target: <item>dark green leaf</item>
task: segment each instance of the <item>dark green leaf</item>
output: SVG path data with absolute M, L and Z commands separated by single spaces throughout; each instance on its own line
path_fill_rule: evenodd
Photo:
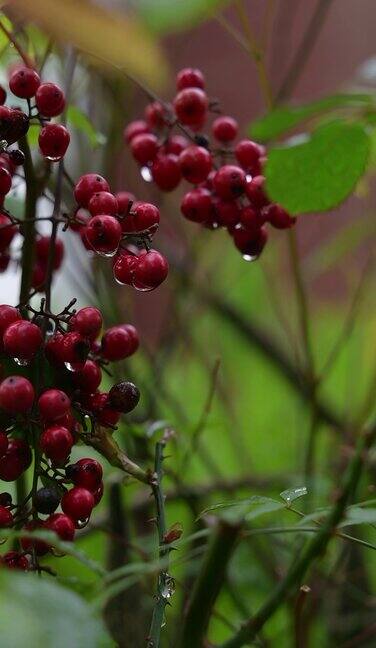
M 376 508 L 363 508 L 358 506 L 354 506 L 348 508 L 346 512 L 346 516 L 344 520 L 340 523 L 339 527 L 344 527 L 353 525 L 366 524 L 376 524 Z
M 342 202 L 353 190 L 366 168 L 370 148 L 369 139 L 362 125 L 358 123 L 346 123 L 338 120 L 325 125 L 316 130 L 308 141 L 295 145 L 276 148 L 269 152 L 265 170 L 267 192 L 270 198 L 284 207 L 293 215 L 330 210 Z
M 319 115 L 325 114 L 333 110 L 348 107 L 360 108 L 374 105 L 374 100 L 371 95 L 363 94 L 338 94 L 321 99 L 302 106 L 292 107 L 283 107 L 276 109 L 257 120 L 250 125 L 249 132 L 250 136 L 260 142 L 266 142 L 276 138 L 294 128 L 305 121 Z
M 68 122 L 87 137 L 90 145 L 94 148 L 105 143 L 106 137 L 100 132 L 95 129 L 92 123 L 88 117 L 83 113 L 81 109 L 74 105 L 69 105 L 67 113 L 67 118 Z
M 167 33 L 172 31 L 188 29 L 202 21 L 211 17 L 219 10 L 227 4 L 229 0 L 194 0 L 173 2 L 170 0 L 133 0 L 134 7 L 138 12 L 143 20 L 152 31 L 159 33 Z

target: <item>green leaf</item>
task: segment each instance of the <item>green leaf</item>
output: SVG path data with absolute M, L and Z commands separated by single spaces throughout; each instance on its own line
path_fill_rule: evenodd
M 330 210 L 338 205 L 350 195 L 366 168 L 370 148 L 369 139 L 360 123 L 346 123 L 338 120 L 322 126 L 316 130 L 307 142 L 273 149 L 269 153 L 265 169 L 267 193 L 272 200 L 279 203 L 293 215 Z
M 92 148 L 96 148 L 97 146 L 105 144 L 106 138 L 104 134 L 96 130 L 90 120 L 81 109 L 74 105 L 69 105 L 67 112 L 67 119 L 69 123 L 86 136 Z
M 223 502 L 208 507 L 202 511 L 198 517 L 199 519 L 208 514 L 216 514 L 229 511 L 230 509 L 231 519 L 241 519 L 252 520 L 264 513 L 271 512 L 275 510 L 279 510 L 284 508 L 285 504 L 277 500 L 262 496 L 255 495 L 249 498 L 241 500 L 235 500 Z
M 20 574 L 2 570 L 0 574 L 0 620 L 2 645 L 16 648 L 25 644 L 30 648 L 60 648 L 86 646 L 90 646 L 94 648 L 113 645 L 111 641 L 105 632 L 100 620 L 95 618 L 89 605 L 73 592 L 59 585 L 54 581 L 41 578 L 36 574 Z
M 339 527 L 344 527 L 353 525 L 366 524 L 376 524 L 376 508 L 362 508 L 358 506 L 354 506 L 348 508 L 346 512 L 346 516 L 344 520 L 339 524 Z
M 302 106 L 292 107 L 283 107 L 276 109 L 257 120 L 252 123 L 249 128 L 249 133 L 251 137 L 261 142 L 266 142 L 276 138 L 294 128 L 303 122 L 313 117 L 318 116 L 339 108 L 349 107 L 360 108 L 374 106 L 374 99 L 372 95 L 364 94 L 336 94 Z
M 303 487 L 300 487 L 286 490 L 280 493 L 280 497 L 289 505 L 295 500 L 307 494 L 307 489 L 304 485 Z
M 161 34 L 179 30 L 186 30 L 204 20 L 212 17 L 218 10 L 223 8 L 230 0 L 177 0 L 175 3 L 170 0 L 133 0 L 134 7 L 146 25 L 153 31 Z

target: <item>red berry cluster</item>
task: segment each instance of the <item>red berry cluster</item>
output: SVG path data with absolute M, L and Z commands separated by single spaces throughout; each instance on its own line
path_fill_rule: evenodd
M 184 195 L 181 205 L 181 210 L 184 217 L 211 229 L 222 227 L 227 229 L 235 245 L 248 261 L 260 255 L 267 240 L 266 223 L 278 229 L 290 228 L 296 221 L 279 205 L 270 202 L 265 192 L 262 171 L 266 156 L 264 147 L 248 139 L 242 139 L 234 146 L 238 133 L 238 123 L 231 116 L 217 116 L 210 126 L 214 144 L 203 131 L 210 113 L 218 113 L 218 103 L 209 100 L 205 90 L 205 80 L 201 70 L 188 68 L 180 71 L 176 78 L 177 92 L 172 105 L 156 100 L 145 108 L 145 119 L 131 122 L 124 130 L 124 138 L 137 162 L 146 169 L 157 186 L 163 191 L 173 191 L 183 179 L 195 186 Z M 177 129 L 185 135 L 173 134 Z
M 18 479 L 31 463 L 34 448 L 34 468 L 37 481 L 26 500 L 13 505 L 11 496 L 7 493 L 0 493 L 0 528 L 13 527 L 31 531 L 41 529 L 53 530 L 61 540 L 73 541 L 75 530 L 86 524 L 94 507 L 100 502 L 103 493 L 102 466 L 93 458 L 83 458 L 73 464 L 69 463 L 71 448 L 99 428 L 116 426 L 122 413 L 131 412 L 139 402 L 139 390 L 133 383 L 124 381 L 113 385 L 108 392 L 99 391 L 103 367 L 110 361 L 121 360 L 133 354 L 140 344 L 136 329 L 130 324 L 115 326 L 106 330 L 98 342 L 102 329 L 102 315 L 98 308 L 86 307 L 76 311 L 72 310 L 73 303 L 57 315 L 45 311 L 43 303 L 38 312 L 29 305 L 26 310 L 32 319 L 23 317 L 20 309 L 7 305 L 0 305 L 0 350 L 7 375 L 0 383 L 0 479 L 9 482 Z M 10 567 L 24 569 L 39 568 L 38 558 L 52 549 L 47 542 L 21 536 L 20 551 L 5 553 L 0 562 Z M 56 512 L 60 504 L 62 512 Z

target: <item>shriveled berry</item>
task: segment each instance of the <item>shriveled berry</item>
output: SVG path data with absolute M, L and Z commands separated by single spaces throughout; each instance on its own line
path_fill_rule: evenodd
M 123 381 L 112 386 L 109 392 L 109 404 L 116 410 L 123 413 L 127 413 L 133 410 L 138 404 L 140 397 L 140 391 L 134 383 L 127 381 Z
M 0 479 L 6 481 L 14 481 L 30 466 L 32 459 L 31 451 L 29 446 L 23 439 L 9 439 L 8 447 L 4 456 L 0 458 Z
M 64 514 L 60 513 L 55 513 L 46 520 L 44 524 L 45 528 L 56 533 L 59 538 L 64 541 L 69 542 L 73 541 L 75 533 L 75 527 L 74 523 L 71 518 Z
M 10 493 L 6 492 L 2 492 L 1 494 L 0 492 L 0 505 L 6 507 L 10 507 L 12 504 L 12 496 Z
M 67 428 L 59 425 L 55 425 L 50 427 L 49 427 L 43 431 L 40 437 L 40 446 L 45 455 L 55 464 L 64 464 L 70 453 L 73 443 L 73 437 Z
M 173 103 L 175 112 L 178 119 L 184 125 L 192 126 L 201 125 L 205 119 L 208 108 L 208 99 L 206 94 L 199 87 L 184 87 L 176 96 Z
M 54 513 L 58 506 L 60 502 L 61 497 L 59 493 L 56 489 L 49 487 L 43 487 L 38 489 L 33 498 L 33 505 L 36 510 L 40 513 L 45 514 L 49 514 Z
M 214 136 L 218 141 L 226 144 L 234 140 L 238 133 L 238 124 L 236 120 L 230 116 L 221 116 L 214 120 L 212 127 L 212 132 Z
M 47 159 L 52 162 L 60 161 L 64 156 L 68 148 L 70 141 L 70 135 L 68 130 L 61 124 L 50 123 L 44 126 L 40 132 L 38 140 L 41 153 Z
M 198 184 L 205 181 L 212 168 L 212 157 L 208 150 L 199 146 L 192 145 L 184 149 L 179 156 L 179 164 L 182 175 L 186 180 L 193 184 Z
M 122 229 L 120 223 L 115 217 L 108 215 L 97 215 L 90 219 L 85 229 L 86 239 L 94 250 L 99 253 L 110 256 L 115 253 L 119 245 L 122 235 Z
M 192 88 L 194 87 L 203 89 L 205 86 L 205 81 L 203 73 L 199 69 L 195 68 L 185 68 L 180 70 L 176 78 L 176 84 L 177 90 L 181 90 L 185 88 Z
M 4 350 L 9 356 L 27 361 L 31 360 L 35 355 L 41 346 L 43 338 L 40 328 L 31 322 L 19 320 L 9 326 L 4 333 L 3 338 Z
M 151 170 L 154 182 L 163 191 L 171 191 L 177 187 L 181 179 L 181 171 L 179 165 L 177 156 L 173 154 L 160 154 L 154 161 Z
M 75 521 L 82 520 L 86 520 L 90 515 L 94 506 L 94 498 L 91 492 L 87 489 L 80 487 L 75 487 L 64 494 L 61 504 L 63 510 L 66 515 Z
M 63 112 L 65 105 L 65 96 L 63 91 L 56 83 L 41 83 L 36 92 L 35 97 L 36 105 L 40 114 L 45 117 L 55 117 Z
M 118 213 L 118 202 L 115 196 L 111 193 L 107 191 L 102 191 L 94 194 L 90 199 L 88 206 L 88 208 L 92 216 L 103 214 L 114 215 Z
M 38 407 L 41 418 L 45 421 L 54 421 L 62 417 L 69 411 L 71 403 L 69 398 L 64 391 L 57 389 L 48 389 L 38 398 Z
M 96 193 L 104 191 L 110 191 L 110 187 L 106 179 L 99 175 L 94 173 L 89 173 L 80 177 L 74 188 L 74 194 L 76 202 L 81 206 L 87 208 L 91 197 Z
M 9 81 L 9 86 L 13 94 L 20 98 L 30 98 L 34 96 L 40 84 L 40 78 L 38 74 L 34 69 L 27 67 L 18 67 L 12 74 Z
M 246 186 L 246 179 L 245 172 L 240 168 L 234 165 L 224 165 L 216 173 L 213 180 L 213 185 L 215 190 L 219 197 L 226 200 L 237 198 L 244 193 Z
M 34 389 L 30 381 L 22 376 L 15 375 L 5 378 L 0 385 L 0 408 L 11 414 L 24 413 L 31 409 L 34 399 Z
M 186 193 L 181 202 L 181 212 L 188 220 L 199 223 L 202 223 L 209 219 L 211 215 L 213 207 L 211 192 L 204 188 L 196 188 Z

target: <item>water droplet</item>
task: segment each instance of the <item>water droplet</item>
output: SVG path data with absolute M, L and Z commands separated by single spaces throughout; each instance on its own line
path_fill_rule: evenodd
M 23 367 L 25 367 L 29 365 L 30 364 L 30 360 L 28 359 L 18 358 L 14 358 L 15 363 L 20 366 Z
M 250 174 L 246 174 L 246 180 L 247 182 L 251 182 L 252 181 L 252 177 L 254 177 Z
M 51 162 L 57 162 L 61 160 L 63 156 L 45 156 L 45 160 L 46 159 Z
M 97 250 L 94 251 L 100 256 L 106 258 L 110 258 L 115 256 L 117 252 L 117 247 L 115 250 L 106 252 Z
M 173 595 L 175 591 L 175 582 L 173 578 L 167 574 L 166 574 L 164 578 L 164 582 L 163 586 L 161 590 L 161 594 L 164 599 L 170 599 Z
M 145 182 L 152 182 L 153 180 L 152 174 L 149 167 L 147 166 L 145 166 L 141 168 L 140 171 L 141 176 Z
M 88 523 L 90 518 L 85 518 L 87 519 L 77 520 L 77 528 L 80 529 L 84 528 Z
M 244 254 L 243 257 L 244 260 L 248 262 L 252 262 L 256 260 L 257 260 L 258 256 L 254 256 L 246 254 Z
M 68 371 L 72 372 L 76 371 L 75 370 L 74 366 L 70 363 L 69 362 L 65 362 L 64 365 Z
M 299 498 L 307 494 L 307 489 L 305 486 L 301 487 L 286 490 L 280 493 L 280 497 L 287 503 L 287 505 L 291 504 L 294 500 Z

